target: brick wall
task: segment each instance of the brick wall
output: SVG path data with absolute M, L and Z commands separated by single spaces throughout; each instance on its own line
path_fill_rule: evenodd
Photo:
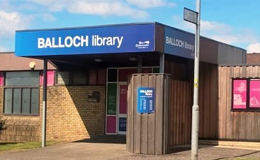
M 41 122 L 39 116 L 4 116 L 3 113 L 3 88 L 0 88 L 0 116 L 5 121 L 7 129 L 1 132 L 0 135 L 0 142 L 15 142 L 34 141 L 39 141 L 40 139 L 40 124 Z
M 47 96 L 48 100 L 47 109 L 47 140 L 65 140 L 72 141 L 90 137 L 96 135 L 104 134 L 105 100 L 105 87 L 101 86 L 56 86 L 52 87 L 48 87 L 48 91 Z M 0 117 L 6 121 L 6 125 L 7 129 L 3 131 L 0 135 L 0 142 L 12 142 L 35 141 L 41 141 L 41 136 L 42 104 L 42 87 L 40 93 L 40 116 L 7 116 L 3 115 L 3 88 L 0 88 Z M 88 102 L 87 96 L 90 91 L 100 91 L 100 102 Z
M 61 86 L 56 86 L 54 87 L 48 87 L 48 93 L 47 97 L 48 99 L 47 122 L 47 139 L 72 140 L 78 140 L 91 137 L 91 136 L 104 134 L 104 128 L 105 106 L 105 87 L 89 86 L 67 86 L 69 87 Z M 87 96 L 90 91 L 100 91 L 100 102 L 88 102 Z

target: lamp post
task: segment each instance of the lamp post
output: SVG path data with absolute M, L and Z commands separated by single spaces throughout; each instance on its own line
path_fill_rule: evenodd
M 191 148 L 191 159 L 193 160 L 197 160 L 198 158 L 198 144 L 199 124 L 199 108 L 198 101 L 199 73 L 199 65 L 200 37 L 200 16 L 201 4 L 201 0 L 197 0 L 196 3 L 197 12 L 191 10 L 186 8 L 184 8 L 184 20 L 188 21 L 195 24 L 196 26 L 195 44 L 195 48 L 194 67 L 194 84 L 193 97 L 192 116 L 192 129 Z

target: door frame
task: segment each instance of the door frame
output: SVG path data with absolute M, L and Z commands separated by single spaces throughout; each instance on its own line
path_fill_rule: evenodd
M 117 87 L 118 85 L 118 93 L 117 91 L 118 95 L 118 100 L 117 105 L 118 103 L 117 108 L 117 126 L 116 124 L 117 128 L 117 133 L 122 135 L 126 135 L 126 130 L 125 132 L 123 131 L 119 131 L 119 119 L 122 118 L 126 118 L 127 121 L 127 113 L 125 114 L 120 114 L 120 97 L 121 99 L 120 94 L 120 86 L 123 85 L 121 86 L 126 85 L 127 87 L 127 82 L 118 82 Z

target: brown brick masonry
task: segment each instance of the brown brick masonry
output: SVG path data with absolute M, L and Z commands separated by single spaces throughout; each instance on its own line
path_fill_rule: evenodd
M 105 112 L 105 86 L 55 86 L 53 87 L 48 87 L 48 92 L 47 96 L 48 100 L 47 109 L 47 140 L 62 140 L 71 141 L 78 140 L 91 137 L 92 136 L 104 134 Z M 3 115 L 3 88 L 0 88 L 0 116 L 7 121 L 6 122 L 7 129 L 3 131 L 0 137 L 0 142 L 13 142 L 36 141 L 41 141 L 41 131 L 42 109 L 42 87 L 40 93 L 40 116 L 11 116 Z M 100 102 L 88 102 L 88 96 L 87 96 L 90 91 L 100 91 Z

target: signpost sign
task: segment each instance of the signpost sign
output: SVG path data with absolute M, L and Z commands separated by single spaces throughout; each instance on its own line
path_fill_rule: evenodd
M 150 87 L 151 88 L 147 87 L 139 87 L 137 93 L 138 91 L 137 96 L 137 109 L 138 113 L 152 113 L 154 112 L 155 104 L 154 106 L 155 93 L 155 89 Z
M 184 8 L 184 20 L 192 23 L 197 24 L 198 20 L 197 18 L 198 16 L 198 12 L 196 12 L 187 8 Z

